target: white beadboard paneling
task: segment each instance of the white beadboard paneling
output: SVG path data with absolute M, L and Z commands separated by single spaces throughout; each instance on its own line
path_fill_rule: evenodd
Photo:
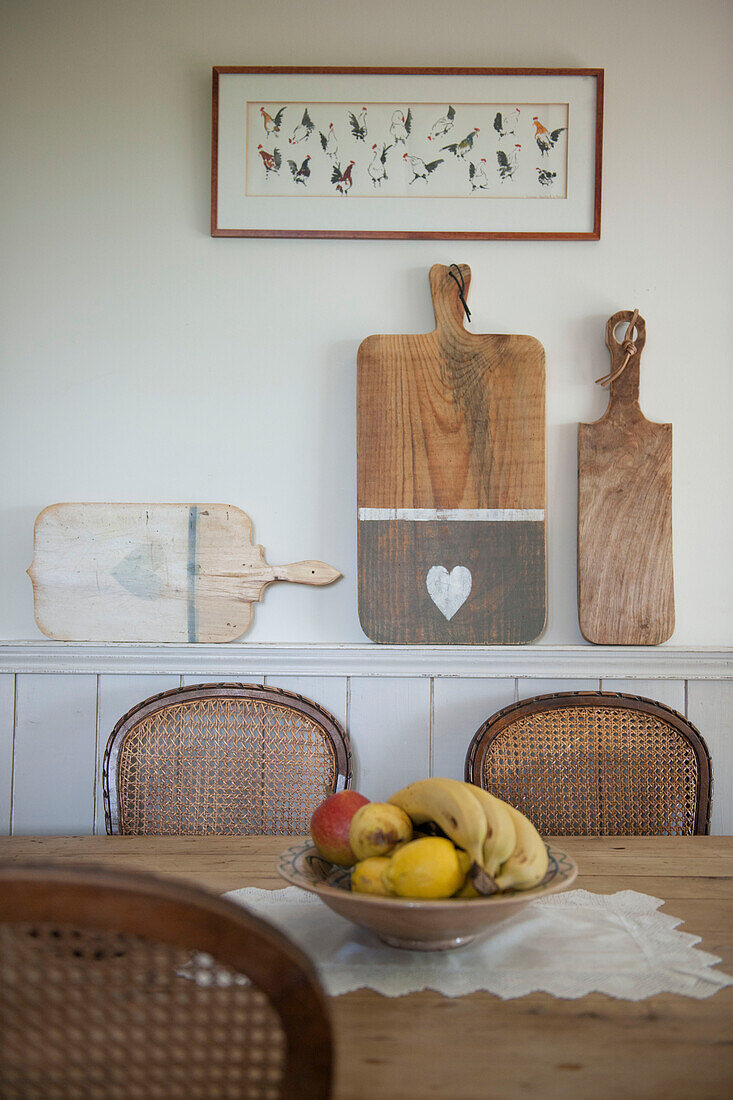
M 330 712 L 345 729 L 347 725 L 347 690 L 348 682 L 346 677 L 268 676 L 265 681 L 267 686 L 280 687 L 306 697 Z
M 685 680 L 645 680 L 607 679 L 603 678 L 601 686 L 603 691 L 621 692 L 645 697 L 664 704 L 681 713 L 685 714 Z
M 98 728 L 96 749 L 95 784 L 95 834 L 102 835 L 106 833 L 102 788 L 102 763 L 108 739 L 118 720 L 134 706 L 157 694 L 180 686 L 180 677 L 171 675 L 129 675 L 104 675 L 99 677 L 98 706 Z
M 353 787 L 372 800 L 383 800 L 411 781 L 428 776 L 430 760 L 430 683 L 429 679 L 407 678 L 376 679 L 367 677 L 357 677 L 350 680 L 348 718 L 353 757 L 354 775 Z
M 516 682 L 513 678 L 480 680 L 472 678 L 435 678 L 433 689 L 433 745 L 431 774 L 463 779 L 466 752 L 472 737 L 483 722 L 499 710 L 515 701 Z
M 75 675 L 21 675 L 17 677 L 12 832 L 17 835 L 88 835 L 93 832 L 94 812 L 97 677 L 89 674 Z
M 0 675 L 0 835 L 9 835 L 10 829 L 12 795 L 14 711 L 15 677 L 10 674 Z
M 699 731 L 707 746 L 712 760 L 713 794 L 710 832 L 714 835 L 733 835 L 733 683 L 695 682 L 688 685 L 688 718 Z
M 540 695 L 560 692 L 579 691 L 595 691 L 599 689 L 600 679 L 567 679 L 533 678 L 518 678 L 517 695 L 518 700 L 525 700 Z
M 219 677 L 209 674 L 187 674 L 180 677 L 181 686 L 185 686 L 223 682 L 262 684 L 264 681 L 264 674 L 260 672 L 247 671 L 245 675 L 237 676 L 223 676 Z

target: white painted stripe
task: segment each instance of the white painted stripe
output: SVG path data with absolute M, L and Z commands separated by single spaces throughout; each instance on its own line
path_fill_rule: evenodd
M 542 509 L 442 509 L 420 508 L 359 508 L 358 513 L 359 519 L 367 521 L 378 520 L 402 520 L 415 522 L 436 521 L 487 522 L 499 522 L 544 521 L 546 512 Z

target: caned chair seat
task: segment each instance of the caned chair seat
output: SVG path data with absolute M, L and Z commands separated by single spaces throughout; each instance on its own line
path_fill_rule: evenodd
M 284 935 L 239 906 L 184 884 L 159 881 L 153 876 L 79 867 L 0 866 L 0 1095 L 6 1100 L 156 1100 L 272 1100 L 330 1096 L 332 1041 L 327 1002 L 308 959 Z
M 199 684 L 168 691 L 141 702 L 118 721 L 108 741 L 103 764 L 103 785 L 107 832 L 113 834 L 306 834 L 313 810 L 326 796 L 351 784 L 351 757 L 348 736 L 335 718 L 313 701 L 279 688 L 245 684 Z
M 700 733 L 684 717 L 663 704 L 642 697 L 610 692 L 562 692 L 530 698 L 506 707 L 484 722 L 470 742 L 465 763 L 465 777 L 526 813 L 542 835 L 687 835 L 709 832 L 711 785 L 710 755 Z

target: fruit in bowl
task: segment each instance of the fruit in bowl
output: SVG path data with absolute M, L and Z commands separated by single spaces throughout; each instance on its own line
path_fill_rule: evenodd
M 513 807 L 474 785 L 447 778 L 428 778 L 411 784 L 394 794 L 386 804 L 370 803 L 357 811 L 351 823 L 350 840 L 357 862 L 369 856 L 392 856 L 382 870 L 382 881 L 387 894 L 405 897 L 433 898 L 489 896 L 506 889 L 530 889 L 542 881 L 549 865 L 546 846 L 528 818 Z M 424 826 L 443 835 L 412 840 L 413 826 L 419 830 Z M 404 819 L 404 827 L 387 828 L 391 821 L 390 810 Z M 352 876 L 352 889 L 360 891 L 361 875 Z
M 310 829 L 313 841 L 320 855 L 331 863 L 344 866 L 351 866 L 356 862 L 357 858 L 350 844 L 350 828 L 353 817 L 360 809 L 368 804 L 369 800 L 358 792 L 347 789 L 330 795 L 319 805 L 311 816 Z
M 369 802 L 357 810 L 351 821 L 349 835 L 350 845 L 358 861 L 372 857 L 383 856 L 394 850 L 397 845 L 412 839 L 413 831 L 411 819 L 405 811 L 398 806 L 390 803 Z
M 282 853 L 278 871 L 287 881 L 318 896 L 330 908 L 359 926 L 369 929 L 390 945 L 419 950 L 440 950 L 461 946 L 486 933 L 535 899 L 570 887 L 577 874 L 576 865 L 562 850 L 547 847 L 530 821 L 519 811 L 477 787 L 451 779 L 430 778 L 406 786 L 387 801 L 409 817 L 412 840 L 398 832 L 390 849 L 381 840 L 379 853 L 338 866 L 318 848 L 302 842 Z M 362 823 L 381 819 L 381 807 L 367 815 L 365 806 L 361 813 Z M 356 821 L 354 836 L 360 831 Z M 368 803 L 379 808 L 386 804 Z

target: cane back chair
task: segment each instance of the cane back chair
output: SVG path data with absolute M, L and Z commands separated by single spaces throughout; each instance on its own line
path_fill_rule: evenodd
M 327 1098 L 330 1094 L 332 1039 L 326 999 L 308 959 L 283 934 L 239 906 L 187 885 L 160 881 L 151 875 L 123 873 L 99 868 L 16 865 L 0 866 L 0 1095 L 7 1100 L 51 1100 L 83 1097 L 87 1100 L 185 1100 Z
M 484 722 L 470 742 L 465 763 L 465 777 L 526 813 L 542 835 L 702 835 L 709 831 L 711 780 L 710 756 L 701 734 L 684 717 L 661 703 L 625 693 L 600 692 L 562 692 L 526 699 L 506 707 Z
M 314 702 L 284 689 L 250 684 L 201 684 L 172 689 L 141 702 L 119 720 L 109 738 L 103 762 L 103 790 L 107 833 L 114 834 L 307 834 L 312 812 L 323 799 L 351 783 L 351 757 L 348 736 L 334 717 Z

